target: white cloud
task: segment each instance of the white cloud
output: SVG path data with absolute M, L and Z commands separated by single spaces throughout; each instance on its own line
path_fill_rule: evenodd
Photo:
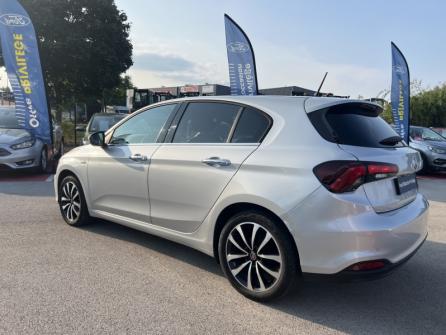
M 256 48 L 256 56 L 259 87 L 264 88 L 294 85 L 316 90 L 325 72 L 329 72 L 322 91 L 342 95 L 371 97 L 389 86 L 388 82 L 390 74 L 385 73 L 380 69 L 359 65 L 320 61 L 312 55 L 310 51 L 303 47 L 292 50 L 264 42 Z M 135 64 L 128 72 L 132 77 L 134 83 L 139 87 L 147 87 L 190 84 L 213 83 L 228 84 L 229 80 L 227 67 L 226 54 L 217 55 L 217 59 L 210 61 L 205 52 L 193 45 L 192 41 L 184 40 L 179 44 L 169 44 L 155 39 L 134 45 L 134 55 Z M 215 54 L 210 49 L 208 54 Z M 153 64 L 148 63 L 152 58 Z
M 322 79 L 325 72 L 329 73 L 322 89 L 325 92 L 331 92 L 338 95 L 349 95 L 356 98 L 359 94 L 366 96 L 374 96 L 381 90 L 386 87 L 386 74 L 379 69 L 351 64 L 331 63 L 320 61 L 304 48 L 300 48 L 297 52 L 293 53 L 285 49 L 269 46 L 266 55 L 274 55 L 274 57 L 265 57 L 259 54 L 257 68 L 259 79 L 259 86 L 264 87 L 269 87 L 291 85 L 296 85 L 311 89 L 317 89 Z

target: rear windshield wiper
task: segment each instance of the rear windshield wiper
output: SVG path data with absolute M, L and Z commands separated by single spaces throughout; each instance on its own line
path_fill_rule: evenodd
M 383 145 L 395 145 L 399 143 L 400 142 L 402 142 L 402 138 L 399 136 L 392 136 L 387 138 L 386 138 L 380 141 L 379 143 Z

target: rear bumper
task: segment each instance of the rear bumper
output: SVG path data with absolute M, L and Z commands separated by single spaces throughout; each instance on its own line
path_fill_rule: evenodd
M 384 277 L 388 275 L 394 271 L 399 268 L 415 255 L 418 250 L 423 244 L 427 238 L 427 234 L 425 238 L 418 247 L 407 256 L 396 263 L 392 263 L 386 260 L 382 260 L 385 262 L 385 267 L 375 270 L 354 271 L 347 269 L 335 274 L 323 274 L 307 273 L 303 273 L 303 278 L 308 281 L 333 281 L 338 282 L 361 281 L 366 281 L 379 279 Z
M 414 253 L 424 241 L 427 235 L 428 201 L 419 193 L 414 201 L 399 209 L 384 213 L 377 214 L 368 203 L 367 199 L 356 192 L 365 192 L 360 189 L 349 195 L 338 196 L 330 193 L 324 189 L 319 189 L 283 218 L 292 231 L 299 253 L 302 272 L 312 274 L 340 274 L 351 265 L 364 261 L 383 260 L 387 263 L 386 269 L 390 270 Z

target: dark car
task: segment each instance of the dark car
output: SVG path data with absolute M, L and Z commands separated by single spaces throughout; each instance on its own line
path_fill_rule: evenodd
M 86 131 L 82 141 L 84 145 L 89 143 L 89 137 L 92 133 L 100 131 L 104 132 L 120 121 L 127 116 L 126 114 L 114 113 L 95 113 L 91 118 L 89 122 L 85 128 L 81 127 L 76 128 L 79 131 Z

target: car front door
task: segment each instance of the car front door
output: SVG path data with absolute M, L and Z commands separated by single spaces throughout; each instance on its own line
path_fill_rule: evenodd
M 148 183 L 148 173 L 151 157 L 160 145 L 159 141 L 162 136 L 169 118 L 175 111 L 177 104 L 169 104 L 148 109 L 133 116 L 114 129 L 112 135 L 107 137 L 108 144 L 104 147 L 92 147 L 93 151 L 88 161 L 88 177 L 91 207 L 99 214 L 112 215 L 135 220 L 146 223 L 150 222 L 150 209 Z
M 245 129 L 252 129 L 251 133 L 255 133 L 256 124 L 249 124 L 250 109 L 239 105 L 219 102 L 193 102 L 188 104 L 178 116 L 179 122 L 174 122 L 170 130 L 166 142 L 153 154 L 149 175 L 151 211 L 151 219 L 152 223 L 163 227 L 182 232 L 192 232 L 198 228 L 226 186 L 242 164 L 251 153 L 255 151 L 264 135 L 269 128 L 271 121 L 266 115 L 262 115 L 264 121 L 257 124 L 257 128 L 263 127 L 262 134 L 249 137 L 241 134 L 242 122 Z

